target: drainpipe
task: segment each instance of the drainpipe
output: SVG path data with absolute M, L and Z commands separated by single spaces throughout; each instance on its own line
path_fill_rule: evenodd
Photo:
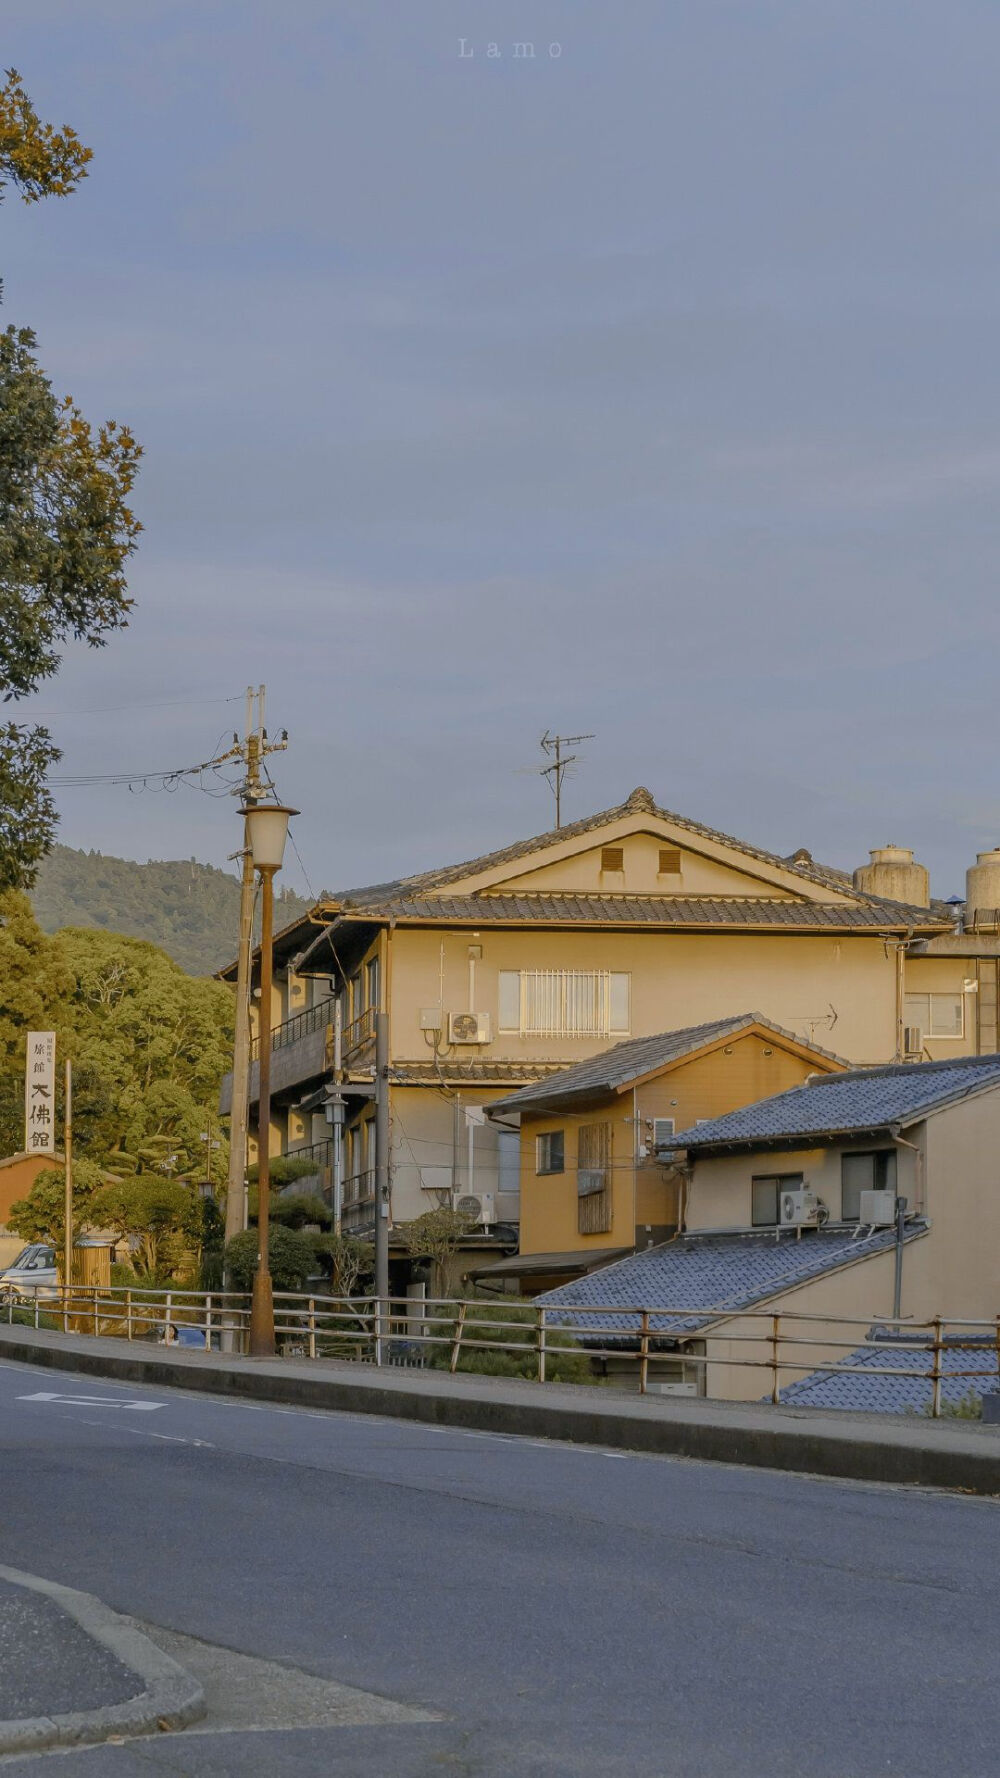
M 893 1318 L 898 1320 L 901 1315 L 903 1256 L 905 1221 L 908 1200 L 897 1193 L 895 1207 L 895 1252 Z M 915 1159 L 914 1166 L 917 1211 L 924 1208 L 923 1173 L 923 1152 L 919 1145 L 902 1137 L 900 1125 L 889 1125 L 889 1132 L 897 1147 L 905 1147 L 914 1153 Z

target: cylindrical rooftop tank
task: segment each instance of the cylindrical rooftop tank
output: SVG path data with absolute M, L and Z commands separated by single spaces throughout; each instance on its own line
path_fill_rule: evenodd
M 855 888 L 869 894 L 919 907 L 928 907 L 930 900 L 929 874 L 926 868 L 914 860 L 912 849 L 890 845 L 870 851 L 870 863 L 855 870 L 853 880 Z
M 978 854 L 976 864 L 968 869 L 966 875 L 966 899 L 965 920 L 967 927 L 975 926 L 977 914 L 980 924 L 995 924 L 1000 906 L 1000 848 Z

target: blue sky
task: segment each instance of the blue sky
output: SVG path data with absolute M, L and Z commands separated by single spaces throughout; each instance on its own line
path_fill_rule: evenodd
M 360 882 L 459 858 L 548 826 L 552 803 L 533 767 L 544 728 L 595 732 L 565 799 L 569 817 L 619 802 L 640 782 L 671 807 L 785 853 L 800 845 L 848 867 L 888 840 L 915 846 L 941 895 L 956 892 L 975 852 L 1000 841 L 997 693 L 1000 446 L 999 11 L 992 0 L 622 0 L 420 0 L 419 5 L 207 0 L 7 0 L 3 47 L 46 117 L 71 122 L 96 151 L 90 177 L 71 200 L 2 208 L 5 319 L 35 326 L 47 369 L 93 417 L 127 418 L 145 444 L 133 626 L 101 653 L 76 651 L 35 701 L 65 749 L 64 773 L 165 769 L 201 760 L 240 717 L 243 686 L 266 680 L 271 719 L 292 735 L 275 775 L 301 810 L 297 841 L 313 888 Z M 92 786 L 59 791 L 65 841 L 139 858 L 194 855 L 221 864 L 237 842 L 233 805 L 186 789 L 167 797 Z

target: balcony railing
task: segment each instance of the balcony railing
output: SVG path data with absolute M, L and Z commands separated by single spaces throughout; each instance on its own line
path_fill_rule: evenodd
M 376 1174 L 374 1169 L 369 1169 L 352 1176 L 344 1181 L 341 1211 L 341 1226 L 345 1233 L 359 1233 L 374 1227 L 376 1202 Z
M 346 1063 L 375 1041 L 375 1008 L 368 1008 L 343 1029 L 341 1042 L 343 1059 Z
M 284 1158 L 297 1161 L 309 1161 L 314 1163 L 317 1175 L 332 1167 L 333 1157 L 333 1143 L 331 1139 L 288 1151 Z
M 332 1023 L 335 997 L 331 996 L 311 1008 L 290 1018 L 272 1030 L 271 1037 L 272 1052 L 299 1041 L 303 1037 Z M 251 1060 L 258 1060 L 260 1052 L 260 1036 L 253 1038 L 251 1046 Z

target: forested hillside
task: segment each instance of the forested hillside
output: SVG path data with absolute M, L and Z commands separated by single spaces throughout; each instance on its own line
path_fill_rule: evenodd
M 235 956 L 240 885 L 234 874 L 190 860 L 140 863 L 57 845 L 43 863 L 31 898 L 39 924 L 47 934 L 68 926 L 98 928 L 153 942 L 191 975 L 209 975 Z M 291 891 L 280 890 L 276 898 L 275 926 L 286 924 L 310 905 Z

